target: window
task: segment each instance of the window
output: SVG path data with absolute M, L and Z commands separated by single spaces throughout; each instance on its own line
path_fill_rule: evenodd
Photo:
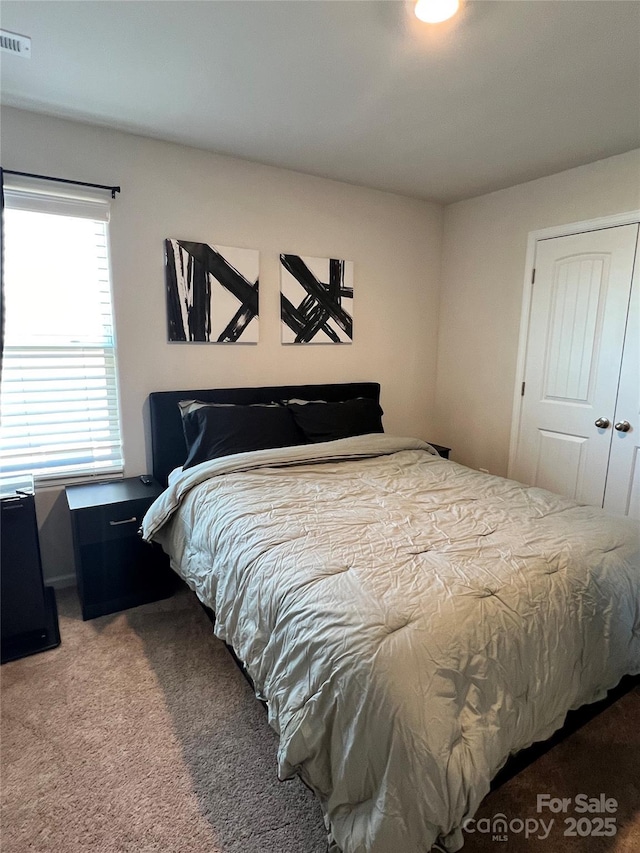
M 108 201 L 101 199 L 79 199 L 34 189 L 5 189 L 4 234 L 4 303 L 5 326 L 0 393 L 0 469 L 4 475 L 31 473 L 38 479 L 68 479 L 80 476 L 122 472 L 123 466 L 118 400 L 115 349 L 108 256 Z

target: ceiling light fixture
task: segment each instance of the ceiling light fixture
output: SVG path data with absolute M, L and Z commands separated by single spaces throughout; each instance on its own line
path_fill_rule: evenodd
M 422 21 L 428 23 L 439 23 L 449 19 L 458 11 L 460 5 L 459 0 L 417 0 L 414 11 L 416 16 Z

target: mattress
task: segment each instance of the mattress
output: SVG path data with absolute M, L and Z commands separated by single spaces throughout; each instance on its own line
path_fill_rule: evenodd
M 143 536 L 161 542 L 175 569 L 215 615 L 215 633 L 235 650 L 268 708 L 269 722 L 279 735 L 278 770 L 282 780 L 297 774 L 317 793 L 324 811 L 333 849 L 353 853 L 426 853 L 436 841 L 450 852 L 462 847 L 464 821 L 473 816 L 493 777 L 512 753 L 553 734 L 570 710 L 599 699 L 626 674 L 640 673 L 640 554 L 637 525 L 542 490 L 481 473 L 441 458 L 421 440 L 368 435 L 320 444 L 238 454 L 178 471 L 144 518 Z

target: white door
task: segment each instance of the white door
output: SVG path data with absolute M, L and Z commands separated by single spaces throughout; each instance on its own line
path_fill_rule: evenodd
M 604 508 L 613 514 L 626 515 L 640 521 L 640 257 L 637 253 L 626 332 L 611 447 L 604 503 Z
M 516 456 L 511 477 L 596 506 L 603 505 L 633 268 L 639 226 L 634 224 L 539 241 L 536 248 L 535 273 L 530 312 L 522 405 Z

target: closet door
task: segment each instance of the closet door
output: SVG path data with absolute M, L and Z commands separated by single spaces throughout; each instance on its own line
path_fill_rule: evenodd
M 532 291 L 521 416 L 515 463 L 511 473 L 515 479 L 597 506 L 603 505 L 617 394 L 638 230 L 638 225 L 633 224 L 539 241 L 536 248 L 535 279 Z
M 629 309 L 612 439 L 604 503 L 605 510 L 618 515 L 625 515 L 640 521 L 640 248 L 636 255 L 635 270 Z

